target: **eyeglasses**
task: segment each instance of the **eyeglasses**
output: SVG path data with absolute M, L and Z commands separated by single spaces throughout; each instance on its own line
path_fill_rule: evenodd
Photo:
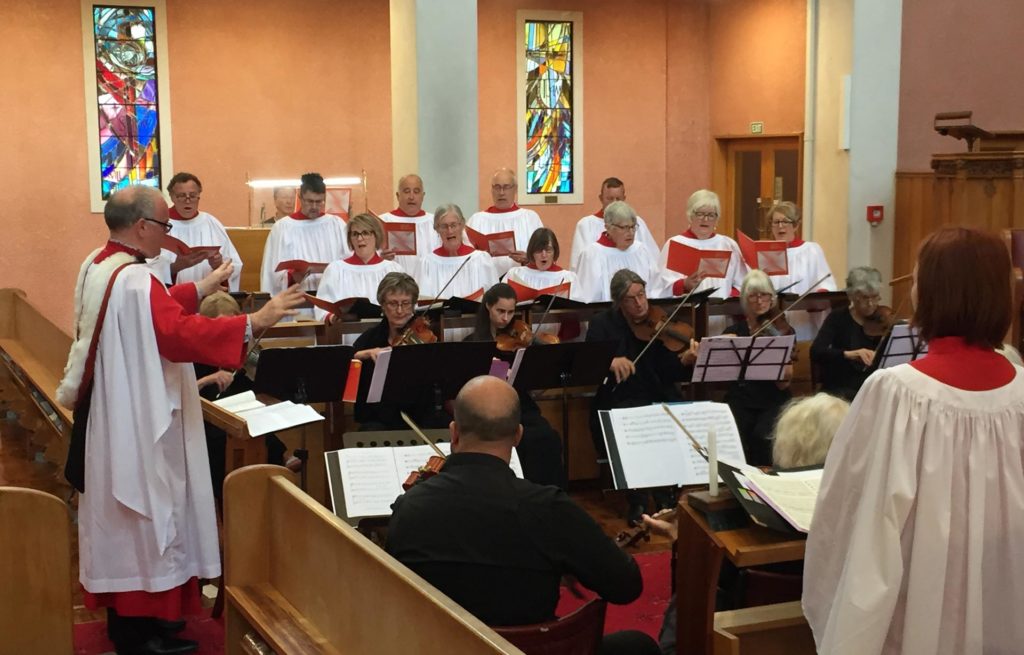
M 774 294 L 766 292 L 753 292 L 746 295 L 747 301 L 757 301 L 768 300 L 772 298 Z
M 411 300 L 399 301 L 393 301 L 386 301 L 384 304 L 386 308 L 392 311 L 407 310 L 411 308 L 413 304 Z
M 370 231 L 357 231 L 355 232 L 350 232 L 351 239 L 355 240 L 361 238 L 368 238 L 374 234 Z
M 299 198 L 303 204 L 314 206 L 320 206 L 326 204 L 326 199 L 312 199 L 304 197 Z
M 628 232 L 636 232 L 637 228 L 636 224 L 626 225 L 621 225 L 613 224 L 610 226 Z
M 454 230 L 459 228 L 462 224 L 457 222 L 455 223 L 442 223 L 437 226 L 437 229 L 440 231 Z
M 873 295 L 854 294 L 852 299 L 854 303 L 865 304 L 875 304 L 880 302 L 881 296 L 877 294 Z
M 698 211 L 694 213 L 694 217 L 698 219 L 711 220 L 716 220 L 719 218 L 719 214 L 716 212 L 706 212 Z
M 182 201 L 186 201 L 197 200 L 200 198 L 200 193 L 177 193 L 172 196 L 174 200 Z
M 510 191 L 514 190 L 517 186 L 513 184 L 493 184 L 491 188 L 494 192 Z
M 782 227 L 788 225 L 795 225 L 795 222 L 787 219 L 783 220 L 773 220 L 769 223 L 773 227 Z
M 172 225 L 168 222 L 165 222 L 150 218 L 142 217 L 141 221 L 142 220 L 150 222 L 160 226 L 163 230 L 165 234 L 169 233 L 172 229 Z

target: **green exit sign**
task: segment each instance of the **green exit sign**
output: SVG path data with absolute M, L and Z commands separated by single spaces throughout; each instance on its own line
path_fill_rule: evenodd
M 755 122 L 750 122 L 750 134 L 762 134 L 764 130 L 764 123 L 760 121 Z

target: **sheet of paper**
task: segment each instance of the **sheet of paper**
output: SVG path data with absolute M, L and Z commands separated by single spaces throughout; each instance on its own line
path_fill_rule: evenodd
M 273 432 L 284 430 L 313 422 L 324 420 L 324 417 L 307 405 L 285 401 L 272 405 L 247 411 L 244 415 L 250 436 L 254 437 Z
M 746 461 L 737 425 L 727 403 L 699 402 L 669 405 L 669 409 L 682 423 L 700 445 L 706 449 L 708 431 L 711 426 L 715 426 L 718 460 L 735 466 Z M 687 444 L 686 455 L 688 462 L 686 480 L 681 484 L 705 484 L 709 481 L 708 462 L 689 445 L 689 440 L 675 427 Z
M 383 391 L 392 350 L 389 348 L 378 353 L 374 368 L 373 374 L 367 396 L 366 403 L 376 403 L 380 402 Z
M 927 343 L 921 339 L 916 329 L 908 324 L 898 324 L 893 327 L 879 363 L 879 368 L 888 368 L 915 360 L 928 352 Z
M 253 391 L 248 391 L 226 397 L 213 401 L 213 404 L 233 413 L 237 414 L 267 406 L 262 402 L 257 400 Z
M 784 475 L 768 475 L 752 467 L 745 467 L 744 472 L 749 484 L 756 492 L 763 499 L 795 528 L 801 532 L 808 533 L 810 527 L 823 473 L 822 469 L 801 472 Z
M 351 518 L 375 516 L 387 516 L 391 514 L 391 505 L 402 492 L 401 484 L 405 477 L 399 478 L 395 464 L 394 448 L 347 448 L 337 451 L 346 507 L 346 515 Z
M 525 348 L 519 348 L 516 352 L 513 362 L 507 376 L 507 381 L 510 385 L 514 385 L 517 375 L 522 363 L 526 350 Z
M 692 451 L 692 447 L 682 442 L 685 437 L 659 404 L 642 407 L 611 410 L 609 414 L 626 487 L 631 488 L 645 488 L 685 484 L 690 475 L 691 463 L 687 450 Z

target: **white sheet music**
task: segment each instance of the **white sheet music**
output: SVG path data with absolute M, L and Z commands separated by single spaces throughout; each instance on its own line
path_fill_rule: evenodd
M 612 467 L 616 488 L 647 488 L 660 486 L 704 484 L 708 482 L 708 463 L 695 450 L 686 436 L 659 405 L 612 410 L 608 412 L 613 434 L 604 433 L 607 446 L 609 439 L 614 439 L 624 480 L 615 477 L 616 467 Z M 719 457 L 730 462 L 745 462 L 737 427 L 728 406 L 722 403 L 701 402 L 669 406 L 671 411 L 679 418 L 699 443 L 706 448 L 707 430 L 710 425 L 716 426 Z
M 773 475 L 769 475 L 751 467 L 745 467 L 744 471 L 751 488 L 796 529 L 805 533 L 809 532 L 823 474 L 822 469 Z
M 912 361 L 922 356 L 928 352 L 927 343 L 920 338 L 917 329 L 908 324 L 904 323 L 893 326 L 880 361 L 878 368 L 887 368 Z
M 388 348 L 379 352 L 376 359 L 373 374 L 367 396 L 367 403 L 380 403 L 386 379 L 392 349 Z
M 692 381 L 697 382 L 734 381 L 740 378 L 741 371 L 745 380 L 773 381 L 781 379 L 783 369 L 790 361 L 793 348 L 795 344 L 795 335 L 781 336 L 736 337 L 726 336 L 706 337 L 700 341 Z
M 247 411 L 242 415 L 246 422 L 248 432 L 252 438 L 272 432 L 280 431 L 310 423 L 324 420 L 324 417 L 307 405 L 284 401 L 279 403 Z
M 248 391 L 219 399 L 211 402 L 216 405 L 226 410 L 236 414 L 266 406 L 263 402 L 257 400 L 253 391 Z

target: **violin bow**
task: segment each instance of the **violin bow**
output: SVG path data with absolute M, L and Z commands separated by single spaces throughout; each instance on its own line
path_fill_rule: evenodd
M 793 306 L 797 304 L 807 296 L 816 290 L 818 286 L 827 279 L 833 275 L 828 273 L 813 284 L 793 302 Z M 756 337 L 762 333 L 768 326 L 773 324 L 775 320 L 784 315 L 786 311 L 781 309 L 776 315 L 762 324 L 762 326 L 749 336 Z
M 544 312 L 541 317 L 540 321 L 535 324 L 539 326 L 543 324 L 545 319 L 552 307 L 555 299 L 558 297 L 554 294 L 552 294 L 548 304 Z M 559 283 L 559 285 L 564 284 L 565 280 L 564 276 Z
M 466 258 L 441 289 L 431 301 L 431 304 L 441 299 L 440 297 L 446 290 L 455 278 L 468 263 L 470 261 L 470 257 L 466 255 Z
M 437 455 L 443 459 L 447 459 L 445 455 L 430 438 L 426 436 L 423 432 L 409 416 L 403 411 L 400 414 L 403 420 L 420 438 L 434 450 Z
M 707 457 L 706 451 L 684 425 L 680 419 L 670 411 L 670 407 L 662 402 L 661 406 L 665 412 L 676 424 L 684 433 L 688 438 L 696 451 L 703 456 Z

